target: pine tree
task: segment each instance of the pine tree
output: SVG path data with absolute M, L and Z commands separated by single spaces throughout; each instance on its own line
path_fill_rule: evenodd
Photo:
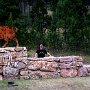
M 12 13 L 13 19 L 14 21 L 16 18 L 20 18 L 21 12 L 19 5 L 19 1 L 17 0 L 1 0 L 0 3 L 0 23 L 4 25 L 5 25 L 5 21 L 9 19 L 7 18 L 11 15 L 9 14 Z
M 64 30 L 64 35 L 65 41 L 71 48 L 75 48 L 74 49 L 79 47 L 81 43 L 84 39 L 84 32 L 85 32 L 88 25 L 88 16 L 87 14 L 88 10 L 86 6 L 84 5 L 83 0 L 59 0 L 59 2 L 57 4 L 56 12 L 55 12 L 53 17 L 54 19 L 52 20 L 55 20 L 57 28 L 63 28 Z

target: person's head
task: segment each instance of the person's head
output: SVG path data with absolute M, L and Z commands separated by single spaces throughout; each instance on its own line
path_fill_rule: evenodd
M 41 51 L 43 48 L 43 44 L 39 44 L 41 45 L 39 47 Z

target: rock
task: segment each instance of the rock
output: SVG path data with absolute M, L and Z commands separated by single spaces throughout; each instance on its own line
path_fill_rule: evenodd
M 51 61 L 54 61 L 54 57 L 46 57 L 42 58 L 42 61 L 49 61 L 47 62 Z
M 9 67 L 5 67 L 5 69 L 4 74 L 7 75 L 18 75 L 19 71 L 18 69 Z
M 22 58 L 22 56 L 21 52 L 16 52 L 17 59 L 18 58 Z
M 1 58 L 3 55 L 4 54 L 0 52 L 0 60 Z
M 12 80 L 19 79 L 19 77 L 18 76 L 10 75 L 4 75 L 3 78 L 3 80 Z
M 5 50 L 9 52 L 14 52 L 14 48 L 16 47 L 7 47 L 3 50 Z
M 60 62 L 72 62 L 73 61 L 72 56 L 67 56 L 63 57 L 60 57 Z
M 41 76 L 41 72 L 39 71 L 30 71 L 29 77 L 31 78 L 29 79 L 39 79 Z
M 69 70 L 63 69 L 62 69 L 60 73 L 61 76 L 64 77 L 76 77 L 77 75 L 77 70 L 73 69 L 67 69 Z
M 29 78 L 29 76 L 20 76 L 20 80 L 28 80 Z
M 73 61 L 77 61 L 78 62 L 79 61 L 80 62 L 84 61 L 83 60 L 81 56 L 73 56 Z
M 0 48 L 0 53 L 4 53 L 6 51 L 5 48 Z
M 50 72 L 55 71 L 56 71 L 58 67 L 58 63 L 56 62 L 52 62 L 42 61 L 42 66 L 40 70 L 43 71 L 52 71 Z
M 26 57 L 27 57 L 27 51 L 22 51 L 20 52 L 16 52 L 16 54 L 17 58 Z
M 78 76 L 88 76 L 88 72 L 86 67 L 82 67 L 78 69 Z
M 2 75 L 0 75 L 0 80 L 3 80 Z
M 27 57 L 27 51 L 22 51 L 21 54 L 22 57 Z
M 43 66 L 42 65 L 41 61 L 30 61 L 29 66 L 28 64 L 28 69 L 31 70 L 41 70 L 39 69 Z
M 15 50 L 17 52 L 23 51 L 25 49 L 22 47 L 15 47 L 14 51 Z
M 12 59 L 14 59 L 18 56 L 16 56 L 16 52 L 11 52 Z
M 3 72 L 3 68 L 4 67 L 0 66 L 0 74 L 4 73 Z
M 24 76 L 28 76 L 28 71 L 20 71 L 20 75 Z
M 28 57 L 27 60 L 30 61 L 41 61 L 41 59 L 39 58 L 34 58 Z
M 74 62 L 76 61 L 72 62 L 71 66 L 82 67 L 83 67 L 83 63 L 81 62 Z
M 90 67 L 87 67 L 88 73 L 90 73 Z
M 27 65 L 29 63 L 27 59 L 27 57 L 24 57 L 22 60 L 23 63 Z
M 25 64 L 22 62 L 18 62 L 18 64 L 17 69 L 21 69 L 25 68 L 26 64 Z
M 22 57 L 20 58 L 16 58 L 16 61 L 22 61 Z
M 71 63 L 67 64 L 63 63 L 60 64 L 60 69 L 70 69 L 71 67 Z
M 54 57 L 54 61 L 59 62 L 60 62 L 60 57 Z
M 60 73 L 52 72 L 41 72 L 42 79 L 43 78 L 59 78 L 60 77 Z

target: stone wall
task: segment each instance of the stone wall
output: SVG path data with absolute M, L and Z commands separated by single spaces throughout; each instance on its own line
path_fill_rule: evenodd
M 26 47 L 17 47 L 19 48 L 13 47 L 8 47 L 4 48 L 0 48 L 0 80 L 5 79 L 18 79 L 19 77 L 19 72 L 21 65 L 23 69 L 25 67 L 26 67 L 24 63 L 27 61 L 27 51 Z
M 81 56 L 72 56 L 56 57 L 52 57 L 54 56 L 49 57 L 39 58 L 35 58 L 27 57 L 27 51 L 26 47 L 17 47 L 19 48 L 12 47 L 9 47 L 5 48 L 0 48 L 0 80 L 8 79 L 12 80 L 10 79 L 31 79 L 48 78 L 53 78 L 68 77 L 85 76 L 89 76 L 90 71 L 90 67 L 83 67 L 83 61 Z

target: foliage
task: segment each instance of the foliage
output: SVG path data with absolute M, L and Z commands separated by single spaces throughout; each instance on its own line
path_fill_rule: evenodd
M 25 40 L 23 39 L 26 39 L 24 28 L 25 29 L 24 27 L 23 29 L 20 27 L 23 27 L 21 23 L 19 18 L 18 18 L 15 20 L 13 20 L 12 13 L 10 13 L 10 15 L 8 19 L 5 23 L 5 25 L 10 26 L 16 27 L 17 25 L 18 29 L 18 32 L 16 32 L 16 37 L 18 38 L 19 42 L 21 45 L 25 45 L 27 43 L 23 41 Z M 7 45 L 10 46 L 15 46 L 15 42 L 11 40 L 8 41 L 11 42 Z M 24 42 L 24 43 L 23 44 L 23 42 Z
M 57 50 L 62 49 L 62 43 L 61 45 L 62 41 L 62 38 L 61 40 L 59 32 L 49 30 L 51 31 L 48 32 L 47 41 L 48 47 L 51 49 Z
M 23 46 L 27 46 L 29 49 L 34 48 L 37 46 L 41 43 L 42 43 L 51 49 L 56 49 L 56 50 L 60 49 L 69 50 L 81 50 L 87 52 L 89 52 L 90 51 L 89 46 L 90 48 L 90 41 L 89 43 L 90 35 L 90 14 L 86 13 L 88 12 L 88 7 L 84 4 L 83 0 L 44 0 L 34 0 L 33 4 L 32 5 L 32 10 L 28 11 L 29 13 L 22 14 L 21 7 L 22 1 L 24 4 L 24 10 L 26 7 L 27 3 L 27 1 L 29 6 L 31 5 L 29 0 L 1 0 L 0 3 L 0 24 L 2 25 L 6 25 L 16 27 L 18 28 L 18 33 L 17 31 L 16 36 L 19 40 L 20 45 Z M 11 40 L 10 42 L 10 46 L 13 46 L 14 44 Z M 49 11 L 53 13 L 50 16 L 48 13 Z M 49 6 L 48 4 L 49 1 Z
M 60 28 L 64 28 L 65 31 L 64 32 L 65 43 L 67 44 L 69 49 L 74 50 L 78 50 L 82 49 L 81 44 L 82 46 L 83 41 L 86 40 L 87 35 L 85 38 L 85 32 L 88 32 L 89 33 L 88 29 L 87 31 L 87 26 L 89 26 L 89 22 L 88 19 L 89 19 L 87 14 L 88 10 L 86 6 L 83 4 L 83 0 L 72 0 L 74 1 L 70 0 L 59 0 L 59 2 L 57 4 L 56 12 L 54 13 L 53 18 L 55 18 L 56 21 L 57 19 L 56 27 Z
M 18 5 L 19 1 L 18 3 L 18 0 L 1 0 L 0 3 L 0 21 L 1 25 L 5 25 L 5 21 L 9 19 L 8 18 L 10 15 L 11 12 L 13 17 L 12 19 L 15 20 L 16 18 L 20 18 L 21 11 L 19 6 Z
M 57 4 L 57 2 L 60 0 L 50 0 L 51 4 L 51 10 L 54 11 L 56 10 Z
M 1 3 L 0 8 L 0 13 L 1 11 L 0 16 L 0 24 L 3 25 L 11 26 L 16 27 L 18 28 L 18 32 L 16 34 L 17 39 L 18 38 L 20 46 L 21 45 L 26 45 L 27 43 L 26 33 L 27 35 L 26 31 L 25 33 L 26 27 L 24 28 L 23 26 L 25 25 L 21 22 L 22 16 L 21 10 L 19 6 L 20 1 L 16 0 L 1 0 L 0 3 Z M 16 43 L 11 40 L 9 40 L 10 44 L 9 42 L 8 46 L 16 46 L 14 44 Z M 26 1 L 28 0 L 21 0 L 25 2 Z
M 29 34 L 30 38 L 29 36 L 30 41 L 34 43 L 34 45 L 40 45 L 38 44 L 42 43 L 46 44 L 46 37 L 45 36 L 46 32 L 45 34 L 46 29 L 50 24 L 51 17 L 47 15 L 47 10 L 44 4 L 45 3 L 41 1 L 43 0 L 37 0 L 33 3 L 35 4 L 33 5 L 31 13 L 30 12 L 31 23 L 30 27 L 31 27 L 29 30 L 30 33 Z

